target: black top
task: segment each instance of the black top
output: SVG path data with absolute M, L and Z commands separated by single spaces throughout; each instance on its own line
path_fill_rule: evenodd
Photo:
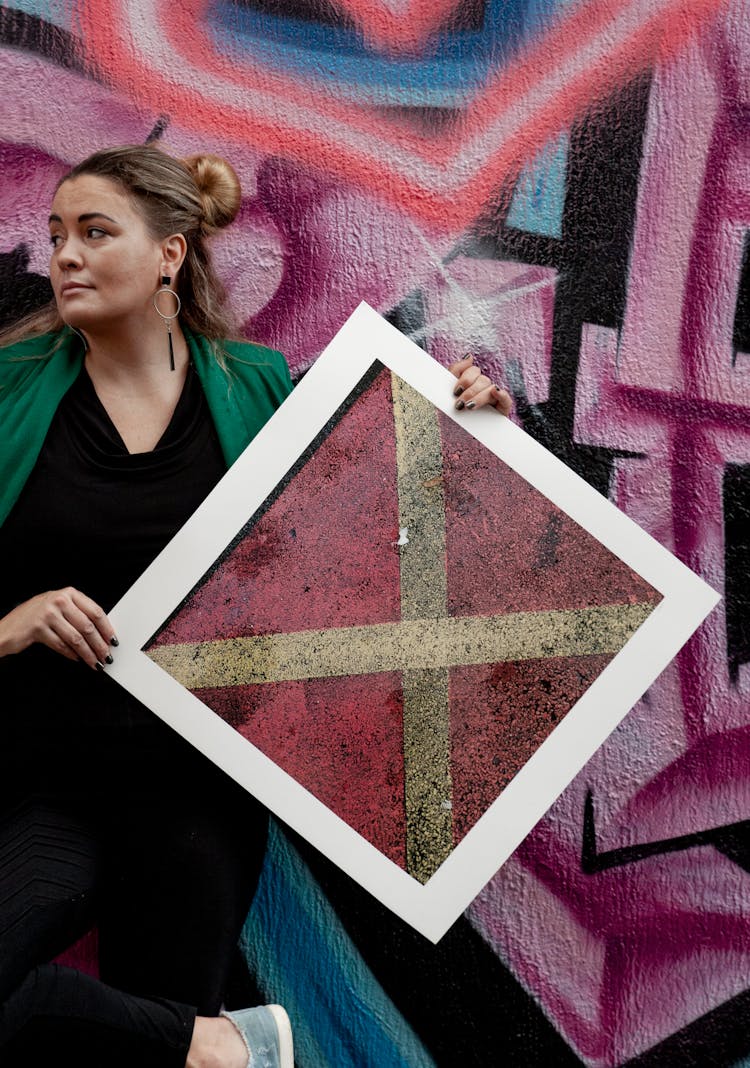
M 15 562 L 0 589 L 0 615 L 37 593 L 72 584 L 109 611 L 217 483 L 226 467 L 201 386 L 195 373 L 190 371 L 169 425 L 152 452 L 129 454 L 84 368 L 58 408 L 33 471 L 5 524 L 0 529 L 0 559 Z
M 82 590 L 108 612 L 198 506 L 227 469 L 199 378 L 191 369 L 169 425 L 152 452 L 130 454 L 95 391 L 85 368 L 60 403 L 33 471 L 6 522 L 0 528 L 0 556 L 8 565 L 0 587 L 0 616 L 36 594 L 70 585 Z M 66 753 L 96 748 L 122 742 L 122 731 L 155 726 L 155 717 L 107 676 L 37 644 L 22 653 L 0 659 L 1 727 L 5 741 L 3 755 L 48 775 L 49 768 L 40 755 L 47 751 L 57 766 L 65 766 Z

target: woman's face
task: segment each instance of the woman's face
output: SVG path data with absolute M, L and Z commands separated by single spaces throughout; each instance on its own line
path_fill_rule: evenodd
M 63 182 L 53 200 L 49 223 L 52 247 L 50 277 L 59 312 L 66 324 L 96 333 L 120 327 L 129 322 L 145 322 L 155 314 L 152 301 L 165 265 L 162 243 L 153 239 L 133 202 L 116 183 L 100 176 L 81 175 Z

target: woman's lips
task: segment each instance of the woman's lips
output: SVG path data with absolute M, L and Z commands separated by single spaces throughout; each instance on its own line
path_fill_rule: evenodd
M 70 295 L 88 290 L 92 287 L 77 283 L 65 283 L 61 288 L 61 296 L 65 296 Z

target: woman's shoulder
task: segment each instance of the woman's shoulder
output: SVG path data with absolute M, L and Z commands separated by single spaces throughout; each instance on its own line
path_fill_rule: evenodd
M 233 340 L 221 343 L 226 356 L 226 366 L 230 376 L 235 381 L 239 380 L 247 391 L 250 397 L 257 398 L 259 391 L 264 395 L 269 397 L 274 407 L 282 403 L 293 387 L 288 366 L 284 356 L 279 351 L 251 342 Z
M 276 369 L 283 369 L 288 373 L 287 363 L 282 353 L 278 351 L 251 341 L 239 340 L 225 340 L 220 343 L 220 346 L 232 360 L 250 367 L 270 367 Z
M 0 347 L 0 364 L 16 365 L 26 360 L 44 357 L 51 354 L 60 347 L 61 337 L 60 332 L 52 332 L 26 338 Z
M 62 332 L 53 332 L 26 338 L 0 348 L 0 396 L 9 394 L 16 390 L 29 388 L 36 383 L 54 390 L 57 378 L 67 381 L 70 369 L 71 346 L 69 337 Z
M 291 390 L 292 386 L 288 365 L 282 353 L 276 350 L 250 341 L 235 339 L 208 341 L 204 336 L 192 334 L 188 339 L 195 357 L 197 349 L 214 375 L 219 368 L 221 374 L 229 383 L 239 381 L 250 391 L 264 384 L 273 388 L 275 393 L 280 389 L 284 396 Z
M 202 383 L 227 461 L 232 463 L 284 401 L 292 389 L 290 374 L 283 356 L 275 350 L 249 342 L 236 340 L 210 341 L 201 336 L 185 332 L 195 368 Z

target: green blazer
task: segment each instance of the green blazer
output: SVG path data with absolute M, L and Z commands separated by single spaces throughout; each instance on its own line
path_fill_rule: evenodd
M 75 332 L 65 327 L 61 335 L 47 334 L 0 349 L 0 524 L 4 521 L 17 499 L 36 462 L 53 417 L 62 398 L 80 372 L 84 355 L 83 341 Z M 201 381 L 227 465 L 231 465 L 292 390 L 292 383 L 284 357 L 276 351 L 250 343 L 223 340 L 219 347 L 229 355 L 227 374 L 217 362 L 210 344 L 204 337 L 192 334 L 183 328 L 193 364 Z M 53 351 L 49 351 L 60 335 L 63 342 Z

